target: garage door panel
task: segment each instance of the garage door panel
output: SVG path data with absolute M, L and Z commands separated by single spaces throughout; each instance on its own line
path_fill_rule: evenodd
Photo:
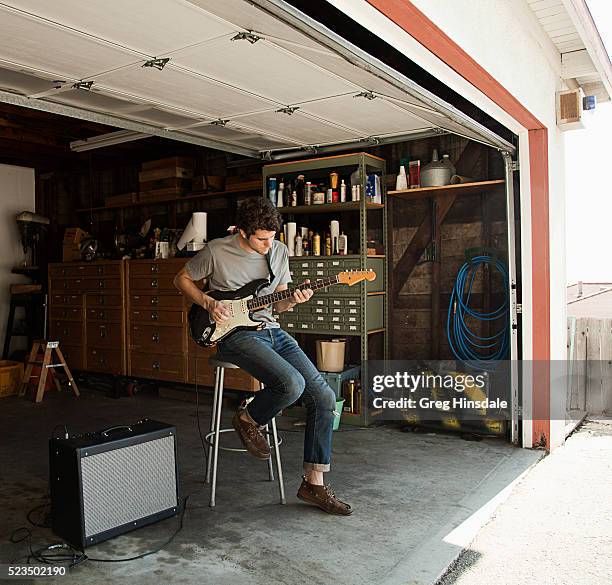
M 190 48 L 177 53 L 172 57 L 175 64 L 280 102 L 288 105 L 307 100 L 312 100 L 359 90 L 357 86 L 327 71 L 317 67 L 264 40 L 260 40 L 252 44 L 245 40 L 233 40 L 226 38 L 202 47 Z M 244 63 L 249 63 L 249 67 L 245 67 Z
M 220 20 L 188 3 L 177 0 L 122 0 L 118 9 L 113 9 L 106 0 L 53 0 L 49 1 L 33 0 L 9 0 L 7 4 L 97 36 L 150 55 L 157 56 L 184 46 L 220 36 L 231 34 L 236 30 L 234 26 Z M 146 17 L 146 27 L 142 22 Z
M 320 102 L 303 105 L 300 110 L 315 116 L 334 121 L 340 124 L 357 130 L 364 135 L 380 135 L 408 133 L 433 127 L 432 124 L 411 115 L 406 111 L 396 107 L 380 98 L 376 98 L 372 100 L 362 97 L 351 95 L 331 99 Z
M 278 105 L 265 100 L 227 87 L 208 79 L 181 71 L 167 65 L 162 71 L 152 68 L 139 67 L 113 72 L 105 76 L 101 81 L 109 89 L 131 95 L 138 96 L 156 103 L 170 105 L 189 110 L 214 119 L 273 108 Z
M 77 33 L 45 24 L 44 22 L 18 14 L 0 7 L 0 58 L 38 70 L 52 73 L 72 79 L 85 79 L 98 72 L 127 65 L 135 61 L 133 54 Z

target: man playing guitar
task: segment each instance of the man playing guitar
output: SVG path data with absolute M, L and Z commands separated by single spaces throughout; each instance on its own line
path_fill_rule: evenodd
M 263 383 L 264 387 L 245 408 L 240 408 L 234 416 L 232 423 L 246 449 L 258 459 L 270 458 L 270 449 L 262 429 L 277 413 L 302 398 L 307 411 L 304 444 L 304 475 L 297 497 L 331 514 L 351 515 L 351 506 L 339 500 L 329 486 L 324 483 L 323 474 L 330 470 L 332 431 L 336 405 L 335 394 L 292 336 L 281 329 L 272 314 L 272 306 L 267 306 L 254 312 L 251 318 L 264 324 L 261 330 L 237 330 L 218 342 L 217 349 L 220 357 L 238 366 Z M 260 295 L 287 290 L 290 279 L 287 246 L 274 238 L 281 225 L 279 212 L 268 199 L 263 197 L 246 200 L 237 210 L 238 233 L 209 242 L 174 278 L 175 286 L 193 303 L 204 307 L 217 325 L 223 325 L 230 316 L 224 305 L 199 289 L 195 281 L 206 279 L 212 291 L 234 291 L 257 279 L 269 278 L 271 284 L 259 290 Z M 296 289 L 292 296 L 274 303 L 275 312 L 282 312 L 309 300 L 313 293 L 311 288 Z

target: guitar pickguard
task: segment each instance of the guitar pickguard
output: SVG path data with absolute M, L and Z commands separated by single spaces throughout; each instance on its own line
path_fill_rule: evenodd
M 230 312 L 230 317 L 222 324 L 217 324 L 214 332 L 210 339 L 210 343 L 216 343 L 237 329 L 247 328 L 252 329 L 260 329 L 265 325 L 261 322 L 252 320 L 249 311 L 247 303 L 254 296 L 251 296 L 240 299 L 234 300 L 223 300 L 217 301 L 223 304 L 226 309 Z

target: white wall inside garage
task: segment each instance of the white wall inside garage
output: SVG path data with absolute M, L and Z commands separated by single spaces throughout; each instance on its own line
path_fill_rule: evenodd
M 561 64 L 559 54 L 527 5 L 521 0 L 412 0 L 410 1 L 460 46 L 549 129 L 550 218 L 551 354 L 553 359 L 563 359 L 566 349 L 565 304 L 565 231 L 564 136 L 556 127 L 555 104 L 555 92 L 566 87 L 560 77 Z M 329 0 L 338 8 L 371 30 L 443 82 L 505 125 L 520 137 L 521 164 L 528 153 L 527 134 L 509 115 L 381 14 L 364 0 Z M 523 277 L 523 341 L 524 357 L 529 359 L 531 348 L 531 256 L 525 252 L 522 263 Z M 531 250 L 530 193 L 528 165 L 522 164 L 521 180 L 522 250 Z
M 24 257 L 17 225 L 15 219 L 16 215 L 24 210 L 35 211 L 35 169 L 0 164 L 0 224 L 2 228 L 0 232 L 0 343 L 4 344 L 6 324 L 10 301 L 10 284 L 28 282 L 27 278 L 11 273 L 11 269 L 23 261 Z M 10 349 L 25 348 L 25 338 L 15 338 Z

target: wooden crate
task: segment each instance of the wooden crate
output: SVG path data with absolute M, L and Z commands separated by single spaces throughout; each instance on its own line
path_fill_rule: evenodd
M 14 361 L 0 360 L 0 397 L 5 397 L 15 395 L 18 393 L 24 374 L 24 368 L 23 363 Z
M 191 189 L 191 180 L 178 178 L 167 178 L 163 179 L 159 179 L 148 181 L 140 181 L 140 192 L 147 192 L 165 189 L 173 189 L 178 194 L 190 191 Z
M 132 203 L 136 203 L 138 200 L 138 192 L 130 192 L 127 193 L 109 196 L 105 197 L 105 206 L 109 207 L 125 205 L 128 205 Z
M 143 171 L 148 171 L 156 169 L 173 168 L 189 169 L 193 168 L 193 159 L 188 157 L 180 157 L 171 157 L 142 163 L 141 167 Z

